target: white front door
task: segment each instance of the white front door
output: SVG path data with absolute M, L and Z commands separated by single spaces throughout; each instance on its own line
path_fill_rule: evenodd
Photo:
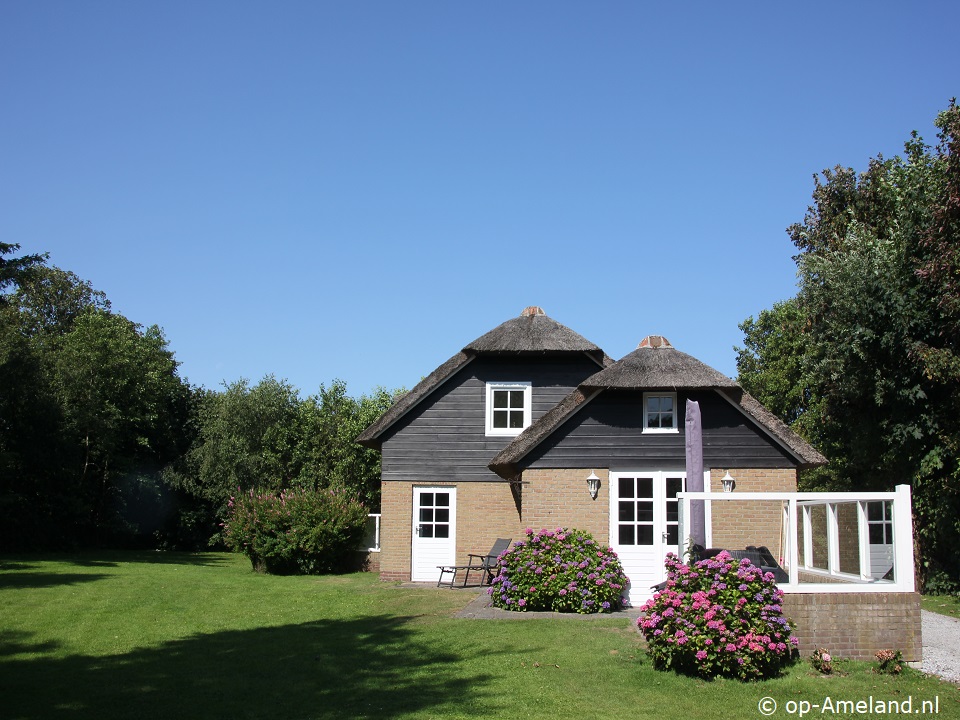
M 456 487 L 414 487 L 412 548 L 411 557 L 411 581 L 437 581 L 439 577 L 438 566 L 455 564 L 456 523 Z
M 656 471 L 611 473 L 611 528 L 610 533 L 611 545 L 619 557 L 630 582 L 629 597 L 631 603 L 636 606 L 653 595 L 651 587 L 665 580 L 664 558 L 669 551 L 678 552 L 678 502 L 675 496 L 685 487 L 685 472 Z

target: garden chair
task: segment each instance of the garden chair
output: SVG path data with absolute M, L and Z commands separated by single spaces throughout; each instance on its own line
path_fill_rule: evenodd
M 487 554 L 468 554 L 468 564 L 460 566 L 451 565 L 447 566 L 438 566 L 440 573 L 437 586 L 440 587 L 443 583 L 453 587 L 456 581 L 457 572 L 464 571 L 462 587 L 467 587 L 471 571 L 479 571 L 483 573 L 481 583 L 489 584 L 492 582 L 497 565 L 498 556 L 510 547 L 512 539 L 498 538 Z M 444 580 L 444 576 L 448 574 L 451 576 L 448 582 Z
M 769 572 L 774 573 L 776 583 L 789 582 L 789 576 L 786 572 L 780 565 L 766 546 L 747 546 L 746 551 L 756 553 L 759 557 L 759 562 L 754 561 L 751 556 L 751 561 L 760 568 L 764 573 Z

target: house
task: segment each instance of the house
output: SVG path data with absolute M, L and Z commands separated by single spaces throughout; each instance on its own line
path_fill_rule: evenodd
M 577 527 L 616 549 L 632 582 L 632 601 L 642 600 L 663 576 L 663 558 L 670 546 L 677 547 L 677 493 L 686 487 L 684 412 L 686 399 L 698 401 L 702 410 L 705 483 L 719 491 L 721 478 L 729 472 L 736 478 L 738 490 L 796 491 L 798 469 L 824 463 L 823 457 L 729 378 L 675 348 L 664 338 L 652 335 L 619 362 L 613 362 L 599 347 L 547 316 L 541 308 L 531 307 L 466 346 L 399 400 L 357 440 L 382 452 L 382 489 L 380 575 L 383 580 L 436 581 L 439 565 L 464 563 L 468 554 L 487 550 L 498 537 L 520 538 L 525 528 Z M 717 540 L 747 526 L 752 543 L 775 548 L 781 528 L 780 505 L 755 511 L 752 516 L 713 517 Z M 596 498 L 588 492 L 587 476 L 600 478 Z
M 523 431 L 566 398 L 585 379 L 614 363 L 599 347 L 546 315 L 541 308 L 531 307 L 464 347 L 402 397 L 358 437 L 358 442 L 382 452 L 382 478 L 379 573 L 384 580 L 436 581 L 438 565 L 454 564 L 479 548 L 489 549 L 498 537 L 518 538 L 523 527 L 520 485 L 496 474 L 488 466 L 491 460 Z
M 844 657 L 870 659 L 879 649 L 898 647 L 907 661 L 921 659 L 919 594 L 914 592 L 910 487 L 875 493 L 797 493 L 797 471 L 826 463 L 825 458 L 728 377 L 677 349 L 663 336 L 647 336 L 635 350 L 616 362 L 591 342 L 532 307 L 466 346 L 401 398 L 357 439 L 383 453 L 379 567 L 381 580 L 437 581 L 441 565 L 466 564 L 467 554 L 486 552 L 497 538 L 521 539 L 526 529 L 567 527 L 585 530 L 616 551 L 631 582 L 628 600 L 635 605 L 652 595 L 651 587 L 664 578 L 663 556 L 681 549 L 694 522 L 693 502 L 703 504 L 706 545 L 748 553 L 754 545 L 789 571 L 779 576 L 786 613 L 795 620 L 802 654 L 824 646 Z M 686 423 L 687 403 L 700 409 L 703 485 L 686 476 Z M 723 481 L 734 479 L 737 492 L 723 492 Z

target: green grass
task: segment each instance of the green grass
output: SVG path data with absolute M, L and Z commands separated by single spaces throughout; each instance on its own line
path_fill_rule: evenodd
M 947 595 L 937 596 L 925 596 L 921 596 L 921 603 L 922 609 L 951 617 L 960 619 L 960 597 Z
M 823 698 L 903 700 L 912 696 L 915 711 L 923 700 L 938 700 L 939 717 L 960 717 L 960 689 L 909 670 L 901 677 L 877 676 L 866 663 L 840 663 L 841 676 L 819 678 L 805 661 L 794 666 L 785 677 L 760 683 L 705 682 L 652 670 L 636 632 L 623 620 L 458 620 L 451 616 L 474 596 L 450 590 L 397 588 L 364 574 L 329 577 L 275 577 L 252 574 L 244 557 L 225 554 L 115 553 L 54 558 L 22 557 L 0 559 L 0 718 L 159 718 L 179 720 L 194 718 L 710 718 L 759 717 L 758 702 L 768 695 L 781 706 L 774 716 L 789 717 L 788 702 L 823 703 Z

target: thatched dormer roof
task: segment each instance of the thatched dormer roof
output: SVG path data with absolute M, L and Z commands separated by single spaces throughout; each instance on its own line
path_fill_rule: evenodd
M 580 386 L 586 389 L 637 388 L 649 389 L 682 388 L 694 389 L 713 388 L 738 388 L 736 382 L 692 356 L 676 350 L 664 336 L 648 336 L 639 344 L 638 348 L 607 368 L 586 379 Z
M 714 390 L 755 423 L 765 433 L 794 457 L 800 467 L 812 467 L 826 464 L 826 458 L 730 378 L 689 355 L 676 350 L 663 336 L 647 336 L 636 349 L 620 360 L 586 379 L 561 402 L 520 434 L 502 451 L 495 456 L 488 467 L 502 477 L 508 479 L 514 478 L 520 472 L 522 459 L 583 407 L 604 392 L 612 390 Z
M 402 396 L 375 422 L 356 438 L 357 443 L 379 450 L 383 433 L 476 357 L 486 355 L 501 355 L 586 354 L 602 369 L 614 363 L 599 347 L 577 333 L 546 315 L 541 307 L 532 306 L 524 309 L 520 316 L 507 321 L 470 343 L 427 376 L 410 391 Z

